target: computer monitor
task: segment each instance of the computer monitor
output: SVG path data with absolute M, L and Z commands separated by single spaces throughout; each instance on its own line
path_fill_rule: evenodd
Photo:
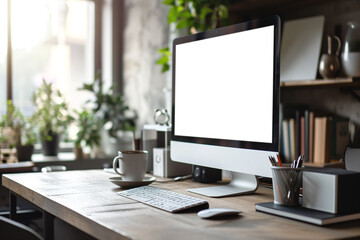
M 271 164 L 268 157 L 277 155 L 279 144 L 279 67 L 280 19 L 276 15 L 267 18 L 254 20 L 188 36 L 178 38 L 173 41 L 172 90 L 172 119 L 171 160 L 180 162 L 232 171 L 232 180 L 228 185 L 208 188 L 191 189 L 190 191 L 209 196 L 216 197 L 255 192 L 258 186 L 257 176 L 271 177 Z

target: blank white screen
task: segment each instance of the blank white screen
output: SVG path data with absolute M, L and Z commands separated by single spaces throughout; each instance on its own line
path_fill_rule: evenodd
M 184 136 L 247 141 L 267 143 L 272 143 L 273 105 L 274 26 L 260 28 L 226 35 L 203 40 L 176 45 L 175 98 L 175 135 Z

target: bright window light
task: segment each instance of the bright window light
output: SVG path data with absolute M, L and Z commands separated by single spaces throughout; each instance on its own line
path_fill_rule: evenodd
M 6 91 L 7 87 L 6 76 L 7 72 L 6 71 L 7 64 L 6 66 L 7 48 L 7 16 L 8 18 L 7 11 L 7 1 L 0 1 L 0 115 L 4 114 L 6 110 Z

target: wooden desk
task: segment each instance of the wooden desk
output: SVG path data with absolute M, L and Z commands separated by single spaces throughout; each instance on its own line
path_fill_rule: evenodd
M 255 203 L 260 202 L 272 201 L 272 190 L 260 187 L 255 194 L 249 195 L 216 199 L 201 197 L 209 201 L 211 207 L 227 207 L 242 210 L 243 214 L 239 217 L 231 219 L 215 220 L 207 220 L 201 219 L 194 213 L 184 213 L 172 214 L 120 196 L 115 193 L 122 190 L 108 180 L 113 174 L 98 170 L 85 170 L 81 171 L 72 171 L 45 173 L 28 173 L 3 175 L 3 185 L 8 188 L 14 193 L 30 201 L 52 215 L 99 239 L 182 239 L 262 239 L 266 238 L 299 239 L 320 239 L 360 237 L 360 221 L 355 221 L 322 227 L 261 213 L 255 211 Z M 205 186 L 203 184 L 195 183 L 189 180 L 184 182 L 160 183 L 153 183 L 153 186 L 169 189 L 173 191 L 200 197 L 185 190 L 188 188 Z

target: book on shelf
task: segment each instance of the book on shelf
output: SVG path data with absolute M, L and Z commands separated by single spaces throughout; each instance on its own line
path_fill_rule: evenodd
M 282 143 L 283 149 L 282 147 L 283 152 L 282 154 L 285 159 L 285 161 L 290 161 L 290 153 L 289 136 L 289 121 L 286 119 L 285 118 L 282 122 Z
M 295 115 L 295 155 L 294 159 L 295 159 L 300 155 L 301 151 L 301 115 L 300 110 L 296 110 Z
M 330 118 L 328 117 L 315 117 L 314 124 L 314 130 L 315 128 L 314 137 L 314 149 L 313 162 L 316 163 L 326 163 L 330 161 Z
M 304 131 L 305 139 L 305 162 L 313 162 L 313 151 L 314 131 L 314 112 L 306 110 L 304 114 L 305 127 Z
M 350 138 L 349 129 L 349 120 L 348 118 L 336 117 L 331 117 L 331 127 L 330 125 L 331 131 L 330 156 L 331 159 L 338 159 L 342 158 L 344 154 L 344 150 L 345 150 L 349 143 Z
M 292 118 L 290 119 L 289 120 L 289 138 L 290 154 L 289 158 L 291 162 L 295 159 L 297 158 L 296 153 L 296 141 L 297 143 L 296 135 L 296 131 L 295 120 L 296 119 Z
M 341 117 L 324 114 L 306 109 L 300 108 L 297 110 L 292 110 L 292 115 L 287 113 L 281 123 L 281 154 L 287 162 L 291 162 L 292 160 L 296 159 L 298 155 L 305 155 L 305 163 L 315 163 L 319 165 L 323 165 L 333 160 L 338 160 L 342 158 L 346 147 L 350 141 L 348 127 L 349 119 Z
M 293 160 L 297 158 L 301 151 L 301 148 L 303 148 L 301 138 L 302 132 L 300 123 L 302 115 L 301 116 L 302 112 L 298 110 L 296 110 L 296 117 L 291 117 L 290 118 L 288 114 L 285 114 L 285 118 L 283 120 L 282 118 L 281 127 L 281 153 L 280 153 L 288 162 Z
M 300 141 L 299 146 L 300 144 L 300 150 L 299 150 L 301 155 L 305 156 L 305 144 L 306 146 L 305 137 L 306 137 L 305 134 L 305 116 L 302 116 L 300 119 Z

